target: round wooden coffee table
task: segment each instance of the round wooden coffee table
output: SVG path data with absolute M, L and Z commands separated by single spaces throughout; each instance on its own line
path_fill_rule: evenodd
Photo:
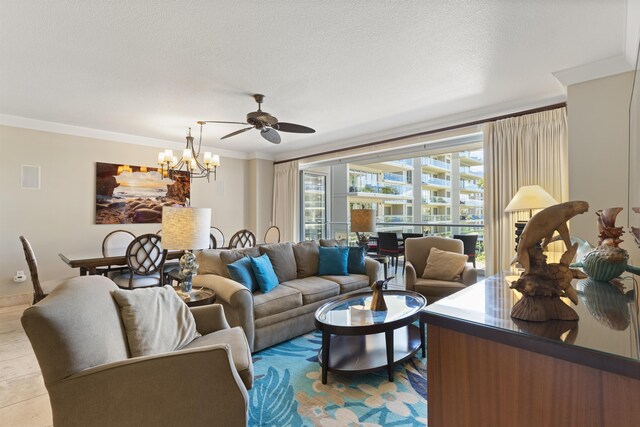
M 420 312 L 428 305 L 425 297 L 414 291 L 384 291 L 384 297 L 388 311 L 373 311 L 369 309 L 373 292 L 362 292 L 337 297 L 318 308 L 315 314 L 315 325 L 322 333 L 322 346 L 318 354 L 318 359 L 322 369 L 322 383 L 326 384 L 328 371 L 343 372 L 368 372 L 387 367 L 390 382 L 394 380 L 394 363 L 398 363 L 413 357 L 420 347 L 424 347 L 424 335 L 420 333 L 420 328 L 411 324 L 420 317 Z

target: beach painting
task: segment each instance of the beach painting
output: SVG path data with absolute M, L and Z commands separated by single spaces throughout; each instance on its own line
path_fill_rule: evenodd
M 185 206 L 187 200 L 190 196 L 190 184 L 188 172 L 180 172 L 169 178 L 167 174 L 157 168 L 96 162 L 96 191 L 95 224 L 162 223 L 162 207 L 167 206 Z

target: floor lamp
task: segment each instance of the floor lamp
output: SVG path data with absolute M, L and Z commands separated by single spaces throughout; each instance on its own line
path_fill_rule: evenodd
M 505 212 L 529 211 L 529 218 L 533 217 L 533 209 L 542 209 L 559 203 L 554 198 L 539 185 L 529 185 L 520 187 L 520 188 L 509 203 L 505 209 Z M 515 223 L 516 231 L 516 252 L 520 236 L 522 233 L 527 222 L 520 220 Z

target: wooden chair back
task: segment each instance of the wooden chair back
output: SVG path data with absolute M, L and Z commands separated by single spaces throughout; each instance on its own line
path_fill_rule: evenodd
M 464 250 L 463 248 L 464 253 L 469 257 L 468 262 L 471 262 L 475 269 L 476 265 L 476 248 L 478 237 L 478 235 L 459 235 L 457 234 L 452 237 L 455 239 L 461 240 L 463 242 Z
M 400 253 L 398 242 L 397 234 L 389 232 L 378 232 L 378 253 L 386 255 L 396 255 Z
M 115 230 L 105 236 L 102 243 L 102 253 L 104 257 L 117 256 L 121 256 L 126 254 L 126 250 L 130 243 L 135 239 L 135 235 L 129 231 L 125 230 Z
M 249 230 L 244 229 L 235 233 L 231 238 L 229 242 L 229 249 L 240 248 L 244 248 L 251 247 L 255 246 L 256 242 L 256 238 L 253 232 Z
M 47 296 L 43 291 L 39 281 L 36 258 L 31 246 L 28 240 L 23 236 L 19 236 L 23 249 L 30 273 L 32 283 L 34 291 L 33 305 L 41 300 Z
M 224 248 L 225 239 L 224 235 L 221 230 L 216 227 L 211 226 L 213 227 L 210 227 L 210 249 Z
M 144 234 L 135 238 L 129 245 L 126 250 L 126 256 L 127 264 L 132 273 L 137 275 L 148 276 L 159 272 L 162 277 L 162 269 L 167 255 L 167 251 L 162 249 L 161 242 L 161 237 L 156 234 Z
M 279 243 L 280 241 L 281 236 L 280 229 L 276 226 L 272 226 L 267 229 L 267 230 L 264 237 L 264 243 Z

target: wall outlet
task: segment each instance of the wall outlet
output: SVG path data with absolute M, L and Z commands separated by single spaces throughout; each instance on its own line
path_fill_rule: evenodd
M 18 270 L 13 278 L 14 282 L 19 283 L 23 282 L 26 280 L 26 276 L 24 272 L 25 271 Z

